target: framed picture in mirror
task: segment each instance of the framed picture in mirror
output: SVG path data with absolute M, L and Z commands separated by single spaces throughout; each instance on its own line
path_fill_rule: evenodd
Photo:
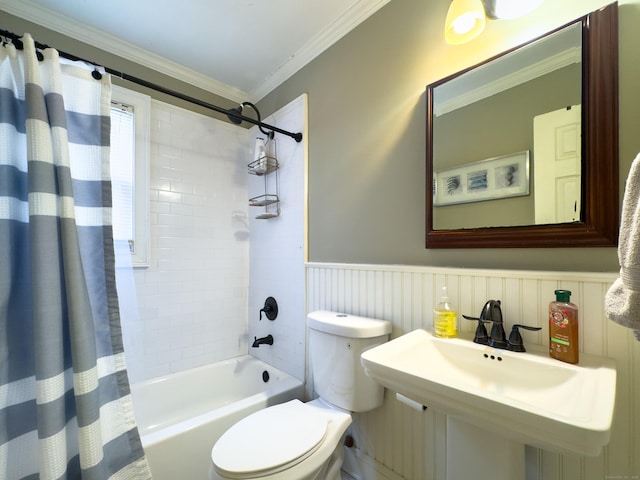
M 440 171 L 434 172 L 434 205 L 439 206 L 502 199 L 509 197 L 529 195 L 530 186 L 529 177 L 529 150 L 480 161 Z

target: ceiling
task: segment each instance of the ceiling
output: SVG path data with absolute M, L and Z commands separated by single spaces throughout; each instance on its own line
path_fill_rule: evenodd
M 0 9 L 20 17 L 228 98 L 239 101 L 260 99 L 391 0 L 183 0 L 179 2 L 172 0 L 0 0 Z

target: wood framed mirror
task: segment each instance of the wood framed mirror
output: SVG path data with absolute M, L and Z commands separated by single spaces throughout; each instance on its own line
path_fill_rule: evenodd
M 600 247 L 617 245 L 619 213 L 618 83 L 618 4 L 613 3 L 530 42 L 427 86 L 426 223 L 426 248 Z M 543 219 L 529 222 L 527 214 L 517 214 L 526 224 L 510 223 L 503 225 L 468 225 L 463 219 L 462 224 L 453 227 L 438 221 L 438 217 L 465 218 L 460 209 L 464 203 L 483 210 L 482 216 L 503 217 L 502 205 L 529 202 L 528 210 L 535 210 L 534 176 L 541 171 L 542 154 L 537 156 L 532 143 L 505 153 L 516 155 L 528 151 L 526 165 L 520 157 L 508 171 L 501 159 L 510 156 L 501 151 L 493 155 L 477 153 L 480 158 L 459 158 L 457 166 L 443 165 L 439 156 L 440 147 L 448 142 L 463 143 L 468 136 L 464 134 L 439 136 L 440 130 L 436 118 L 441 107 L 440 94 L 448 85 L 464 76 L 486 70 L 488 66 L 501 63 L 506 57 L 518 54 L 525 49 L 531 50 L 545 39 L 562 37 L 570 29 L 577 33 L 580 45 L 578 67 L 581 77 L 581 90 L 578 94 L 580 129 L 574 138 L 580 158 L 577 186 L 572 190 L 575 197 L 570 203 L 575 211 L 574 218 L 562 217 L 557 223 Z M 469 172 L 475 164 L 482 166 L 485 179 L 516 169 L 518 182 L 527 182 L 526 194 L 522 188 L 517 196 L 491 195 L 476 199 L 461 188 L 468 188 L 469 192 L 478 185 L 485 189 L 486 184 L 472 179 Z M 476 122 L 476 129 L 491 129 L 491 122 Z M 448 192 L 437 194 L 440 179 Z M 447 193 L 459 195 L 459 203 L 446 197 Z M 461 187 L 457 180 L 466 176 L 470 179 Z M 538 178 L 538 184 L 555 182 L 546 178 Z M 479 217 L 478 210 L 471 210 L 471 217 Z M 529 119 L 530 128 L 533 129 L 533 119 Z M 518 108 L 512 106 L 508 115 Z M 545 93 L 535 98 L 547 98 Z M 531 164 L 531 174 L 529 179 L 529 160 Z M 546 196 L 538 192 L 538 199 Z

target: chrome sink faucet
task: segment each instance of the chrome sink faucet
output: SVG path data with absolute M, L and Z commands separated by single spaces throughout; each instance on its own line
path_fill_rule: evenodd
M 532 331 L 536 331 L 541 330 L 541 327 L 534 327 L 518 324 L 514 324 L 508 341 L 505 332 L 500 300 L 489 300 L 485 304 L 479 318 L 463 315 L 465 319 L 478 321 L 478 324 L 473 342 L 486 345 L 499 349 L 506 349 L 518 352 L 526 352 L 519 329 L 521 328 Z M 491 321 L 492 325 L 490 335 L 488 335 L 484 324 Z

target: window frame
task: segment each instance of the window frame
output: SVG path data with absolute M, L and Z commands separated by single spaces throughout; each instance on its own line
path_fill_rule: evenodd
M 131 265 L 135 268 L 150 267 L 150 220 L 149 205 L 150 161 L 150 119 L 151 97 L 113 84 L 111 98 L 112 102 L 121 103 L 133 107 L 134 111 L 134 213 L 134 250 L 131 254 Z

